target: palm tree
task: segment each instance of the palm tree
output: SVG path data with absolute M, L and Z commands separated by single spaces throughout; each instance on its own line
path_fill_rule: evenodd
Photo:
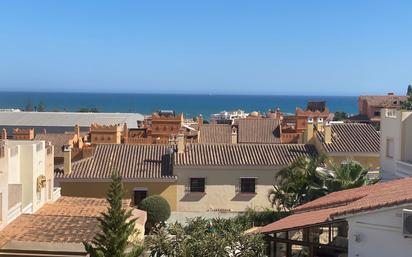
M 311 158 L 306 157 L 298 159 L 277 173 L 275 180 L 275 184 L 273 188 L 269 193 L 268 197 L 274 207 L 279 210 L 288 211 L 294 207 L 320 197 L 327 193 L 327 189 L 325 186 L 323 175 L 317 171 L 317 168 L 323 164 L 325 160 L 325 155 L 318 155 Z
M 328 175 L 325 180 L 325 184 L 327 188 L 329 193 L 332 192 L 348 189 L 359 187 L 376 183 L 380 180 L 378 179 L 369 179 L 367 175 L 369 170 L 363 168 L 360 164 L 354 161 L 349 162 L 338 166 L 334 165 L 333 168 L 333 172 Z

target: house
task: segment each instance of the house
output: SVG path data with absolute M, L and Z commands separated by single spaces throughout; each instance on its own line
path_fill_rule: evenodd
M 106 199 L 60 197 L 60 188 L 54 187 L 54 162 L 53 146 L 42 141 L 6 140 L 0 140 L 0 256 L 47 256 L 51 257 L 66 256 L 86 256 L 82 242 L 86 241 L 90 242 L 99 230 L 97 218 L 108 209 Z M 136 226 L 142 233 L 138 239 L 142 239 L 146 220 L 146 213 L 136 209 L 132 209 L 133 218 L 138 218 Z M 130 199 L 123 202 L 125 208 L 130 208 Z
M 111 174 L 113 170 L 117 170 L 122 175 L 128 198 L 132 198 L 135 205 L 148 195 L 161 195 L 168 201 L 173 212 L 188 213 L 217 213 L 222 212 L 235 213 L 244 211 L 247 207 L 258 208 L 271 207 L 267 197 L 268 192 L 271 188 L 277 171 L 291 162 L 302 156 L 311 156 L 316 154 L 315 147 L 311 145 L 295 144 L 291 145 L 269 144 L 185 144 L 181 136 L 176 145 L 117 145 L 113 144 L 97 145 L 93 156 L 89 158 L 73 163 L 70 167 L 56 173 L 56 182 L 62 189 L 62 195 L 67 196 L 100 197 L 104 196 L 109 184 Z
M 237 125 L 238 143 L 243 144 L 269 144 L 267 143 L 275 144 L 279 144 L 281 135 L 280 124 L 280 119 L 266 118 L 250 118 L 246 119 L 240 119 L 235 122 Z
M 380 123 L 381 111 L 382 108 L 393 109 L 399 109 L 401 105 L 401 102 L 408 100 L 408 96 L 399 96 L 389 93 L 385 96 L 359 96 L 358 101 L 358 108 L 360 117 L 365 117 L 375 123 Z
M 45 130 L 41 133 L 35 134 L 34 140 L 49 142 L 50 144 L 54 146 L 54 165 L 61 165 L 64 160 L 64 155 L 63 150 L 64 146 L 71 146 L 73 153 L 71 157 L 77 159 L 82 157 L 82 150 L 84 145 L 84 141 L 83 139 L 85 135 L 80 132 L 80 127 L 76 125 L 74 128 L 74 132 L 54 133 L 49 133 Z
M 291 215 L 261 228 L 260 232 L 266 235 L 266 239 L 269 244 L 269 256 L 274 257 L 305 256 L 309 257 L 320 256 L 341 257 L 345 256 L 354 257 L 363 256 L 386 257 L 390 256 L 407 257 L 412 251 L 412 245 L 410 235 L 410 228 L 411 224 L 406 215 L 412 207 L 412 178 L 405 178 L 363 187 L 335 192 L 295 208 Z
M 199 126 L 198 137 L 198 143 L 203 144 L 226 144 L 237 143 L 238 139 L 237 138 L 237 130 L 236 128 L 232 128 L 232 125 L 226 124 L 203 124 Z
M 355 161 L 371 171 L 379 171 L 380 163 L 379 159 L 380 143 L 380 135 L 372 125 L 360 123 L 335 123 L 329 122 L 319 123 L 315 125 L 309 119 L 307 123 L 308 127 L 304 134 L 306 142 L 313 143 L 319 152 L 327 155 L 329 164 L 335 164 L 339 165 L 348 161 Z
M 14 256 L 18 257 L 33 256 L 58 257 L 63 256 L 88 256 L 85 251 L 83 242 L 91 242 L 94 236 L 100 232 L 97 218 L 102 216 L 102 213 L 106 212 L 108 205 L 106 199 L 66 197 L 60 197 L 54 202 L 45 203 L 39 210 L 32 214 L 23 214 L 18 217 L 0 232 L 0 256 Z M 136 228 L 140 233 L 137 239 L 142 240 L 144 235 L 144 225 L 146 221 L 146 212 L 136 209 L 132 209 L 132 218 L 136 218 Z M 123 200 L 123 208 L 130 208 L 130 200 Z
M 22 213 L 32 213 L 36 211 L 45 203 L 53 200 L 55 192 L 54 187 L 53 166 L 53 146 L 47 145 L 42 141 L 2 140 L 0 143 L 0 211 L 0 229 L 6 225 Z
M 383 180 L 389 180 L 397 178 L 412 176 L 412 111 L 403 110 L 383 109 L 381 112 L 381 129 L 380 133 L 381 141 L 380 159 L 381 163 L 381 175 Z

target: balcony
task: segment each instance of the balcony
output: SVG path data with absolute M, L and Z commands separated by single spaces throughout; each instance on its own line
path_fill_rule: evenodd
M 412 175 L 412 161 L 397 161 L 396 166 L 396 175 L 400 177 L 411 177 Z

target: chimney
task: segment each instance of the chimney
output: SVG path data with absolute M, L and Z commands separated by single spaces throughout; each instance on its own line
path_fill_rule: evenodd
M 312 117 L 308 117 L 307 122 L 307 127 L 305 132 L 304 143 L 308 143 L 313 137 L 314 134 L 313 119 Z
M 177 148 L 177 153 L 184 153 L 185 151 L 185 147 L 184 136 L 183 134 L 179 134 L 176 136 Z
M 234 126 L 232 128 L 231 139 L 231 143 L 233 144 L 237 144 L 238 138 L 237 132 L 237 128 Z
M 74 131 L 77 136 L 78 140 L 80 139 L 80 129 L 79 125 L 76 124 L 74 128 Z
M 64 157 L 64 175 L 70 175 L 72 170 L 71 157 L 71 146 L 69 145 L 63 145 L 62 148 L 63 153 Z
M 7 139 L 7 131 L 4 127 L 2 130 L 1 139 Z
M 332 143 L 332 142 L 331 125 L 329 121 L 327 121 L 324 128 L 324 143 L 328 144 Z
M 128 143 L 128 128 L 127 123 L 124 123 L 123 130 L 123 143 L 126 144 Z
M 318 117 L 317 120 L 316 127 L 319 132 L 322 132 L 324 128 L 324 119 L 322 117 Z
M 201 115 L 199 115 L 197 119 L 198 123 L 198 125 L 203 125 L 203 116 Z

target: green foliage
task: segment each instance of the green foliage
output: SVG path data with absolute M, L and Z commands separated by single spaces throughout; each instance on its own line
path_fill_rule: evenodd
M 43 101 L 44 100 L 41 100 L 38 105 L 37 107 L 37 111 L 40 112 L 44 112 L 46 110 L 45 105 Z
M 412 110 L 412 85 L 409 85 L 407 91 L 407 96 L 409 96 L 408 100 L 405 101 L 401 103 L 401 108 L 404 109 L 408 110 Z
M 359 187 L 366 185 L 377 183 L 379 181 L 378 179 L 370 180 L 367 176 L 368 170 L 363 168 L 360 164 L 352 161 L 346 164 L 333 167 L 334 173 L 329 175 L 325 178 L 325 182 L 329 193 L 332 192 Z
M 324 164 L 325 156 L 321 155 L 310 158 L 306 157 L 298 159 L 285 168 L 279 171 L 276 177 L 275 184 L 272 191 L 269 192 L 269 199 L 274 207 L 278 210 L 288 211 L 294 207 L 304 203 L 308 202 L 325 195 L 327 192 L 324 179 L 320 176 L 316 169 L 322 164 Z
M 80 108 L 78 112 L 87 113 L 97 113 L 99 112 L 97 108 L 93 107 L 94 108 Z
M 139 209 L 143 210 L 147 212 L 147 222 L 149 231 L 151 227 L 157 224 L 165 221 L 170 217 L 171 211 L 169 203 L 162 197 L 158 195 L 153 195 L 143 199 L 139 205 Z
M 238 215 L 236 217 L 232 218 L 232 221 L 239 224 L 245 228 L 247 229 L 252 227 L 259 226 L 264 226 L 287 216 L 289 214 L 286 212 L 276 212 L 270 209 L 269 209 L 262 211 L 257 211 L 253 209 L 248 208 L 245 212 Z
M 117 172 L 114 172 L 112 176 L 112 181 L 107 196 L 109 207 L 106 213 L 102 213 L 102 217 L 98 217 L 100 231 L 94 238 L 91 243 L 87 242 L 83 242 L 87 253 L 92 257 L 135 257 L 140 256 L 143 251 L 142 246 L 137 243 L 134 239 L 138 233 L 135 228 L 136 219 L 131 219 L 132 215 L 131 210 L 124 209 L 122 205 L 122 199 L 124 195 L 123 183 L 122 183 L 121 178 Z
M 238 223 L 234 222 L 230 219 L 217 219 L 207 220 L 203 218 L 197 218 L 189 221 L 185 226 L 178 223 L 173 224 L 167 227 L 156 227 L 153 231 L 151 235 L 147 236 L 145 240 L 148 251 L 151 257 L 169 256 L 178 257 L 196 257 L 200 256 L 205 257 L 230 257 L 255 257 L 264 256 L 265 247 L 265 243 L 261 235 L 248 235 L 244 234 L 245 227 Z
M 332 165 L 330 173 L 321 171 L 316 169 L 324 164 L 325 156 L 319 156 L 312 158 L 305 158 L 299 159 L 288 166 L 279 172 L 276 177 L 276 182 L 273 189 L 269 194 L 269 199 L 275 207 L 279 210 L 287 211 L 297 206 L 313 200 L 332 192 L 358 187 L 378 182 L 378 180 L 369 180 L 367 176 L 368 171 L 359 164 L 351 161 L 344 165 Z
M 347 119 L 348 118 L 348 114 L 345 112 L 335 112 L 334 117 L 334 121 L 342 121 Z

